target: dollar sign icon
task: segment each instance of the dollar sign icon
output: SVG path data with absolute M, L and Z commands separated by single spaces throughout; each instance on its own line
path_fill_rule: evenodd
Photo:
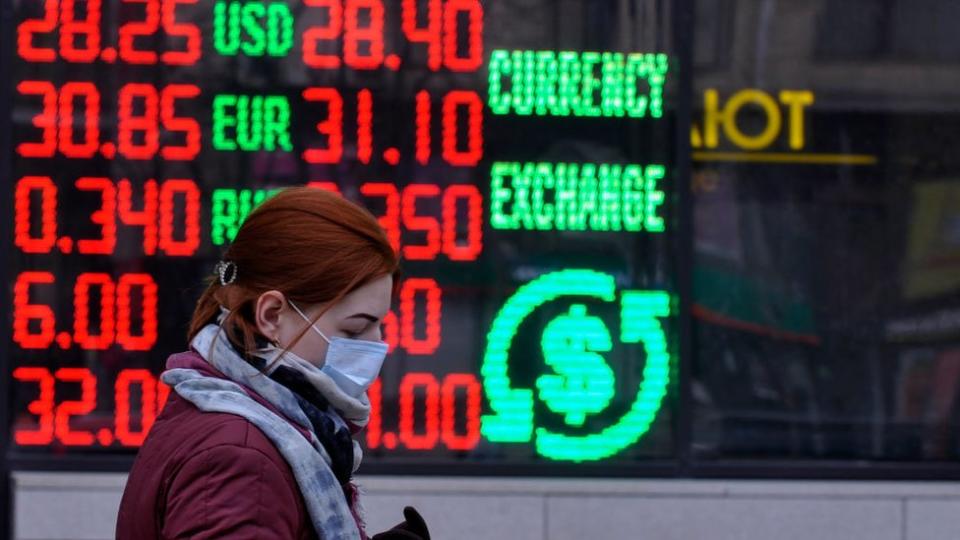
M 537 383 L 540 398 L 552 412 L 565 415 L 565 422 L 572 426 L 582 426 L 587 415 L 599 412 L 606 408 L 615 394 L 615 376 L 601 353 L 610 351 L 612 346 L 611 334 L 601 319 L 587 314 L 586 305 L 575 304 L 570 307 L 568 314 L 558 316 L 547 325 L 542 334 L 541 345 L 546 364 L 552 367 L 556 374 L 546 374 L 539 377 Z
M 618 290 L 614 275 L 589 269 L 565 269 L 545 274 L 521 286 L 506 301 L 491 324 L 481 372 L 491 412 L 482 417 L 481 433 L 488 441 L 496 443 L 523 443 L 534 440 L 538 454 L 548 459 L 579 462 L 607 459 L 636 443 L 649 431 L 662 405 L 670 379 L 672 358 L 667 334 L 662 321 L 673 316 L 673 301 L 669 292 L 662 290 Z M 509 370 L 511 346 L 525 319 L 548 302 L 571 296 L 588 297 L 600 302 L 611 303 L 619 300 L 620 322 L 619 343 L 628 346 L 639 346 L 644 358 L 642 368 L 612 352 L 610 335 L 602 319 L 588 315 L 585 305 L 573 304 L 569 311 L 549 322 L 541 335 L 541 347 L 550 372 L 537 378 L 538 396 L 536 390 L 513 385 Z M 641 375 L 629 409 L 609 424 L 587 433 L 568 433 L 535 423 L 535 396 L 549 411 L 564 415 L 566 425 L 584 425 L 587 415 L 601 411 L 612 400 L 616 378 L 607 362 L 624 369 L 623 373 Z

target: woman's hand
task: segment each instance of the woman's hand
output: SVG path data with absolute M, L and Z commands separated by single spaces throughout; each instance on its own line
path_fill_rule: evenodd
M 406 520 L 387 531 L 374 535 L 371 540 L 430 540 L 429 531 L 422 517 L 413 507 L 408 506 L 402 511 Z

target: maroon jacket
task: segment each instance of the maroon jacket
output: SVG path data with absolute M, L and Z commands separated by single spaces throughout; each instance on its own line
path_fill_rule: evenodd
M 254 425 L 242 417 L 225 413 L 203 412 L 171 390 L 169 399 L 139 451 L 129 476 L 119 510 L 116 538 L 143 540 L 177 538 L 210 539 L 218 538 L 245 539 L 313 539 L 317 538 L 292 471 L 271 441 Z M 182 367 L 197 369 L 209 375 L 223 377 L 193 351 L 171 356 L 167 363 L 167 368 Z M 278 411 L 256 394 L 247 392 L 255 399 L 282 417 Z M 291 422 L 305 436 L 303 429 Z

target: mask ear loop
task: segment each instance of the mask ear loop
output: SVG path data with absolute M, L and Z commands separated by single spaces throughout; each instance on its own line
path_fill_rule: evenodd
M 270 339 L 270 343 L 277 349 L 280 351 L 264 368 L 263 373 L 268 375 L 272 373 L 280 363 L 280 361 L 289 350 L 288 348 L 281 345 L 279 337 Z
M 315 323 L 310 320 L 289 298 L 287 301 L 300 316 L 309 323 L 313 330 L 316 331 L 329 345 L 331 342 L 331 340 L 325 336 L 323 332 L 316 327 Z
M 285 300 L 294 308 L 301 317 L 309 323 L 311 328 L 315 331 L 330 345 L 331 340 L 320 331 L 300 309 L 294 304 L 290 298 L 285 296 Z M 273 360 L 266 368 L 267 373 L 271 372 L 273 368 L 277 365 L 279 360 L 289 349 L 285 347 L 280 347 L 283 351 L 283 353 Z M 306 328 L 304 328 L 297 337 L 295 337 L 291 346 L 295 345 L 302 337 L 306 332 Z M 276 344 L 279 346 L 279 339 Z

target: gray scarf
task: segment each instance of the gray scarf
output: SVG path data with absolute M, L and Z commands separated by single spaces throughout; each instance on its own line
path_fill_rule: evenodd
M 292 391 L 266 376 L 240 357 L 218 325 L 210 324 L 203 328 L 191 342 L 191 346 L 208 362 L 231 380 L 208 377 L 195 370 L 180 368 L 165 371 L 160 378 L 177 393 L 203 411 L 227 413 L 243 417 L 260 429 L 271 441 L 290 466 L 298 485 L 317 535 L 324 540 L 360 540 L 361 534 L 338 481 L 330 468 L 331 459 L 314 432 L 311 423 L 299 405 Z M 285 419 L 280 417 L 246 394 L 241 385 L 250 389 L 277 408 L 283 414 L 309 432 L 309 441 Z

